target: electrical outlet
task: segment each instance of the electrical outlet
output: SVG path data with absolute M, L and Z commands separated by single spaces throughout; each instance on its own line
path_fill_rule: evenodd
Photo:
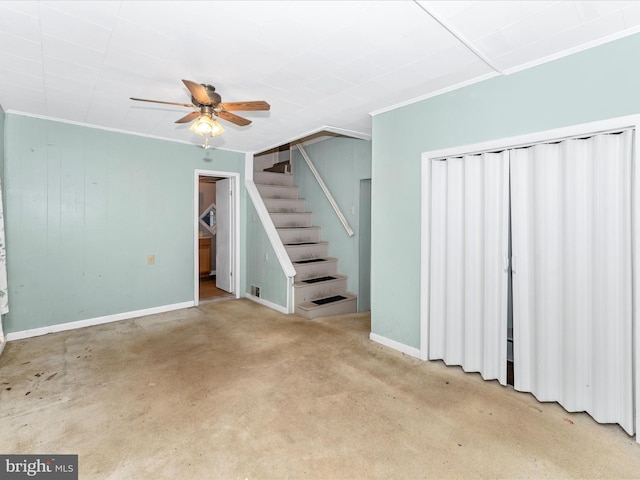
M 155 263 L 155 255 L 149 255 L 147 261 L 148 265 L 154 265 Z
M 268 252 L 264 253 L 264 260 L 267 261 L 268 261 Z

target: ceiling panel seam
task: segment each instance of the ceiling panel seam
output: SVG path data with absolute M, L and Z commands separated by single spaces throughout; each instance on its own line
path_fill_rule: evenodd
M 459 41 L 469 50 L 493 70 L 499 74 L 504 75 L 503 71 L 495 66 L 477 47 L 447 22 L 434 13 L 425 5 L 423 0 L 414 0 L 415 3 L 427 14 L 431 17 Z

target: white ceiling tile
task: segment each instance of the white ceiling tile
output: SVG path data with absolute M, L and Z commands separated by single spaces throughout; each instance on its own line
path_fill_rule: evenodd
M 211 141 L 218 147 L 254 152 L 320 129 L 326 124 L 370 134 L 371 124 L 369 113 L 467 83 L 493 72 L 413 0 L 338 1 L 176 1 L 148 2 L 135 0 L 70 2 L 49 0 L 38 2 L 0 2 L 0 102 L 4 108 L 199 144 L 204 140 L 188 131 L 188 125 L 175 125 L 175 120 L 188 112 L 188 108 L 131 101 L 129 96 L 190 103 L 190 94 L 180 79 L 213 84 L 225 101 L 266 100 L 273 106 L 270 112 L 242 112 L 254 123 L 243 128 L 225 122 L 226 134 Z M 420 2 L 496 63 L 510 69 L 640 25 L 640 2 L 502 1 L 487 0 L 470 2 Z
M 8 8 L 6 2 L 0 2 L 0 29 L 3 33 L 40 41 L 40 28 L 38 18 L 34 13 L 30 14 L 20 11 Z
M 1 76 L 3 84 L 19 86 L 37 91 L 44 89 L 44 79 L 42 75 L 29 75 L 20 71 L 12 70 L 4 70 L 0 67 Z
M 26 38 L 13 35 L 0 31 L 0 49 L 5 53 L 35 61 L 40 61 L 42 57 L 42 46 L 39 39 L 38 40 L 26 39 Z
M 559 32 L 573 28 L 582 23 L 572 2 L 558 2 L 539 12 L 505 28 L 499 29 L 499 31 L 506 41 L 515 48 L 521 47 L 537 41 Z
M 45 57 L 43 64 L 44 73 L 46 77 L 59 77 L 71 79 L 74 81 L 94 85 L 97 79 L 99 71 L 95 68 L 79 66 L 56 58 Z
M 164 60 L 172 52 L 176 39 L 146 27 L 146 25 L 136 24 L 126 20 L 119 19 L 116 24 L 111 36 L 109 45 L 109 49 L 117 48 L 124 49 L 128 49 L 142 53 L 146 56 Z
M 591 21 L 600 17 L 608 15 L 633 5 L 635 2 L 609 0 L 611 1 L 573 1 L 574 5 L 582 21 L 587 22 Z
M 44 56 L 51 59 L 58 59 L 68 64 L 72 64 L 81 68 L 91 68 L 98 69 L 102 66 L 104 59 L 104 52 L 93 50 L 75 42 L 70 42 L 48 35 L 43 36 L 42 51 Z M 75 67 L 69 67 L 71 70 Z
M 57 10 L 65 15 L 69 15 L 79 20 L 103 27 L 106 29 L 112 29 L 117 17 L 121 5 L 121 1 L 106 1 L 84 0 L 80 1 L 74 0 L 59 1 L 51 0 L 46 0 L 46 7 Z
M 27 88 L 22 85 L 8 84 L 0 81 L 0 93 L 6 100 L 1 101 L 4 109 L 10 109 L 25 113 L 37 114 L 44 115 L 46 104 L 42 88 L 36 90 Z
M 43 73 L 43 62 L 39 59 L 31 59 L 14 55 L 5 51 L 0 51 L 0 71 L 20 72 L 22 74 L 41 77 Z
M 374 64 L 364 57 L 360 57 L 348 62 L 342 64 L 339 68 L 332 70 L 334 75 L 354 85 L 359 85 L 380 74 L 382 70 L 378 65 Z
M 329 96 L 336 94 L 345 89 L 352 87 L 353 85 L 346 81 L 334 75 L 326 74 L 305 84 L 306 87 L 312 90 L 323 94 Z
M 623 15 L 625 21 L 625 25 L 627 29 L 638 27 L 640 24 L 640 2 L 634 1 L 631 5 L 621 11 Z
M 46 2 L 41 4 L 40 9 L 40 21 L 42 34 L 53 36 L 71 42 L 78 42 L 88 48 L 99 51 L 105 51 L 108 46 L 111 35 L 111 30 L 76 18 L 63 12 L 53 8 L 48 8 Z
M 482 54 L 491 59 L 492 59 L 506 54 L 514 50 L 511 46 L 504 38 L 501 34 L 496 32 L 481 38 L 474 40 L 473 44 Z
M 136 72 L 141 75 L 148 78 L 153 78 L 157 71 L 162 70 L 164 64 L 163 60 L 148 56 L 138 52 L 124 48 L 116 47 L 108 49 L 103 65 L 109 69 L 118 70 L 122 72 Z
M 473 0 L 469 1 L 433 0 L 421 0 L 417 3 L 421 4 L 430 11 L 434 12 L 437 16 L 444 19 L 448 19 L 471 7 L 477 1 Z
M 10 10 L 35 17 L 37 18 L 38 14 L 40 1 L 38 0 L 1 0 L 2 8 Z

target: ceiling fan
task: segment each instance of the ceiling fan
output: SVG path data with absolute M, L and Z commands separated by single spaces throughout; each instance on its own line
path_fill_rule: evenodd
M 131 97 L 131 100 L 189 107 L 198 109 L 179 119 L 174 123 L 188 123 L 197 119 L 190 128 L 195 134 L 215 136 L 225 131 L 217 121 L 213 119 L 213 115 L 240 126 L 250 125 L 251 121 L 235 114 L 231 111 L 270 111 L 270 105 L 264 101 L 226 102 L 222 102 L 221 96 L 215 92 L 215 87 L 207 84 L 200 84 L 182 79 L 191 94 L 192 104 L 144 99 Z

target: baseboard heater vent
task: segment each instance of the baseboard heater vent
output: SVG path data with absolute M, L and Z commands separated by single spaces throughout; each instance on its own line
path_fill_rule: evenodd
M 325 277 L 310 278 L 312 279 L 303 280 L 304 283 L 310 284 L 331 280 L 335 280 L 336 278 L 337 277 L 329 276 L 323 276 Z
M 315 259 L 302 260 L 294 262 L 294 263 L 301 264 L 306 264 L 310 263 L 321 262 L 325 261 L 325 259 L 319 258 L 313 258 Z
M 326 304 L 336 302 L 348 298 L 340 295 L 315 300 L 311 302 L 317 305 L 324 305 Z

